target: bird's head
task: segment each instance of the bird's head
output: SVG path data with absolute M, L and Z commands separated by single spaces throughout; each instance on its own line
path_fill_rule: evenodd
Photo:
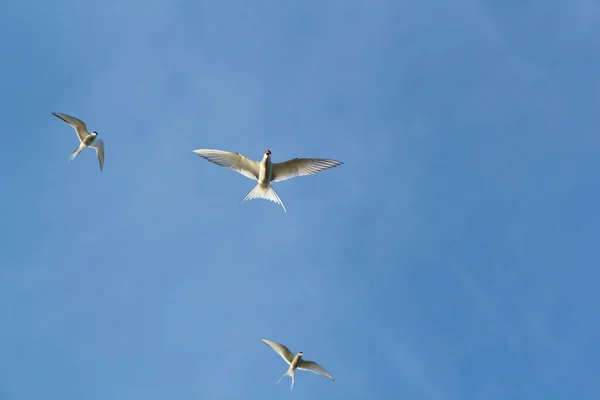
M 269 157 L 271 155 L 271 151 L 268 149 L 266 149 L 265 154 L 266 157 Z
M 97 136 L 99 134 L 95 131 L 94 131 L 90 134 L 93 136 Z
M 302 351 L 297 354 L 299 357 L 302 357 L 304 354 Z

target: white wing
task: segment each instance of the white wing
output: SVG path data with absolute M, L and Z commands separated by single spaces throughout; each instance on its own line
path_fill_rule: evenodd
M 232 169 L 249 178 L 254 180 L 258 180 L 259 174 L 259 162 L 248 158 L 238 153 L 235 153 L 218 150 L 206 149 L 200 149 L 192 151 L 208 161 L 220 166 Z
M 65 114 L 52 112 L 52 114 L 67 123 L 74 128 L 80 140 L 83 141 L 86 137 L 90 135 L 87 130 L 86 126 L 84 122 L 74 117 Z
M 96 137 L 92 143 L 91 142 L 90 147 L 93 147 L 96 151 L 100 166 L 101 171 L 103 170 L 104 158 L 104 145 L 103 140 Z
M 272 166 L 272 182 L 283 181 L 298 176 L 310 175 L 328 169 L 336 167 L 343 164 L 342 162 L 334 160 L 310 158 L 296 158 L 280 163 L 274 163 Z
M 266 344 L 270 347 L 282 357 L 287 363 L 291 365 L 292 359 L 293 361 L 294 356 L 290 350 L 284 345 L 278 343 L 267 339 L 261 339 L 262 342 Z
M 300 359 L 297 366 L 298 369 L 310 371 L 325 377 L 333 381 L 335 380 L 326 370 L 317 363 L 313 361 L 311 361 Z

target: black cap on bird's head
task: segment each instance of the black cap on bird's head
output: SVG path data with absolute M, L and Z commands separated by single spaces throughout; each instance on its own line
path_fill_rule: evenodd
M 93 131 L 91 134 L 95 136 L 98 135 L 97 131 Z
M 271 155 L 271 151 L 267 148 L 265 152 L 266 155 Z

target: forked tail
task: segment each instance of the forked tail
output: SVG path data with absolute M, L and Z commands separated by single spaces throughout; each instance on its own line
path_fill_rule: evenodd
M 71 161 L 86 147 L 79 146 L 70 156 L 69 161 Z
M 281 205 L 285 212 L 287 211 L 283 203 L 279 197 L 277 193 L 271 185 L 268 185 L 266 188 L 261 186 L 260 184 L 257 184 L 242 200 L 240 203 L 245 202 L 243 201 L 259 198 L 266 199 L 272 201 Z
M 290 391 L 292 391 L 294 385 L 295 377 L 295 370 L 289 368 L 278 381 L 277 384 L 287 375 L 288 375 L 291 377 L 292 381 Z

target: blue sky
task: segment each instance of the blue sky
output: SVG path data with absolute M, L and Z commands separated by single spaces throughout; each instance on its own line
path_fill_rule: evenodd
M 37 0 L 0 3 L 1 180 L 0 269 L 0 399 L 280 399 L 285 397 L 307 399 L 598 399 L 598 261 L 600 116 L 600 5 L 592 0 L 546 1 L 241 1 L 56 1 L 51 4 Z M 191 152 L 199 147 L 236 151 L 258 160 L 268 146 L 275 162 L 295 157 L 326 157 L 345 162 L 340 168 L 274 185 L 288 210 L 261 199 L 237 204 L 254 185 L 249 179 L 204 161 Z M 291 394 L 289 377 L 275 385 L 286 366 L 259 338 L 277 340 L 321 363 L 336 379 L 335 383 L 301 370 Z M 66 162 L 78 143 L 73 129 L 52 115 L 53 110 L 81 118 L 106 141 L 106 164 L 102 174 L 91 149 Z

